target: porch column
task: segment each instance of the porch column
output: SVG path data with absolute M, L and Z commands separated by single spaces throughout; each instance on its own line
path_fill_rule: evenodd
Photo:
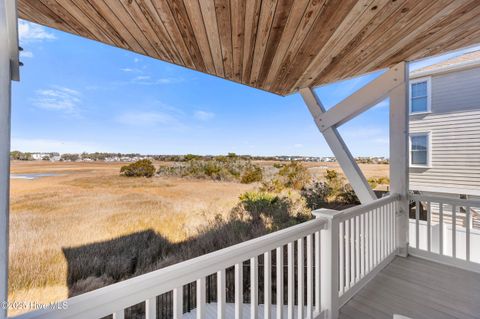
M 409 203 L 408 199 L 409 177 L 409 156 L 408 152 L 409 134 L 408 85 L 409 74 L 408 63 L 404 62 L 394 66 L 401 69 L 401 77 L 397 80 L 402 84 L 393 89 L 390 95 L 390 187 L 391 193 L 396 193 L 402 195 L 396 213 L 396 231 L 397 253 L 398 255 L 406 257 L 408 253 L 408 238 L 409 224 L 408 217 Z
M 11 79 L 18 80 L 19 75 L 18 68 L 19 64 L 18 59 L 18 38 L 17 23 L 16 2 L 13 0 L 0 0 L 0 302 L 8 301 L 8 264 L 9 232 L 9 204 L 10 158 L 11 110 Z M 7 308 L 0 306 L 0 319 L 7 318 Z

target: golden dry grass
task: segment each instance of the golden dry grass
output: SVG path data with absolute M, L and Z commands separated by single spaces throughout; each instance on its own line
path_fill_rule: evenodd
M 194 236 L 197 228 L 206 224 L 217 214 L 226 215 L 237 202 L 240 194 L 256 186 L 237 183 L 158 177 L 150 179 L 120 177 L 118 173 L 122 163 L 60 163 L 38 162 L 12 162 L 12 173 L 59 173 L 59 176 L 47 177 L 31 180 L 14 179 L 11 183 L 10 253 L 10 275 L 9 294 L 10 300 L 45 303 L 60 300 L 68 297 L 67 279 L 67 263 L 61 248 L 76 247 L 114 239 L 123 236 L 148 230 L 152 230 L 174 243 Z M 360 165 L 368 177 L 388 176 L 388 165 Z M 306 163 L 313 175 L 321 177 L 327 168 L 339 169 L 337 163 Z M 261 162 L 261 166 L 271 166 L 272 162 Z

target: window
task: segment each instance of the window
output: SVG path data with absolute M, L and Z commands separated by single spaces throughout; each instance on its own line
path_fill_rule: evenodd
M 423 113 L 430 112 L 430 105 L 431 97 L 430 90 L 431 92 L 430 85 L 430 78 L 422 78 L 418 79 L 410 81 L 410 113 Z
M 428 167 L 430 164 L 430 133 L 415 133 L 410 136 L 410 165 L 415 166 Z

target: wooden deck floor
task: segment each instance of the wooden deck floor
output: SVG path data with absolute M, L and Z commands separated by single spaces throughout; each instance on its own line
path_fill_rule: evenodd
M 480 318 L 480 274 L 470 272 L 413 257 L 403 258 L 398 257 L 386 267 L 356 295 L 340 309 L 340 319 L 386 319 L 399 318 L 426 319 L 461 318 L 469 319 L 474 318 Z

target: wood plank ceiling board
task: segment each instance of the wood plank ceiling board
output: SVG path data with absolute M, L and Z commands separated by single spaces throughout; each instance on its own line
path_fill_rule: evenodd
M 281 95 L 291 94 L 303 87 L 313 87 L 390 67 L 401 61 L 409 61 L 480 43 L 480 0 L 222 0 L 16 0 L 20 18 L 206 73 Z
M 224 69 L 223 64 L 223 60 L 221 47 L 218 27 L 214 2 L 211 0 L 199 0 L 200 7 L 202 16 L 204 20 L 204 24 L 207 34 L 210 48 L 213 59 L 216 72 L 215 74 L 221 77 L 225 77 Z
M 188 16 L 199 47 L 200 52 L 206 68 L 207 72 L 211 74 L 216 74 L 215 66 L 214 64 L 207 33 L 205 27 L 203 18 L 200 6 L 198 0 L 184 0 L 184 4 L 187 11 Z
M 222 32 L 219 32 L 220 43 L 225 77 L 230 79 L 233 78 L 233 57 L 232 34 L 232 25 L 230 5 L 230 0 L 215 0 L 215 10 L 218 28 Z
M 245 35 L 244 33 L 245 29 L 245 16 L 246 4 L 244 0 L 231 0 L 230 9 L 231 7 L 232 29 L 232 36 L 233 58 L 233 76 L 235 81 L 240 82 L 242 81 L 243 69 L 243 51 Z

